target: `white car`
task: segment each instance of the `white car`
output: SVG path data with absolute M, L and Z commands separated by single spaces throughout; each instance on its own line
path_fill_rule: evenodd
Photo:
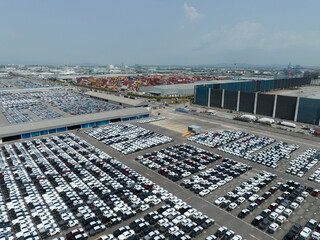
M 276 223 L 272 223 L 269 227 L 267 231 L 270 233 L 274 233 L 279 227 L 280 226 Z
M 312 239 L 316 240 L 320 240 L 320 233 L 315 231 L 314 231 L 311 236 Z
M 285 217 L 289 217 L 292 213 L 293 211 L 290 209 L 285 209 L 283 213 L 283 214 Z
M 299 204 L 295 202 L 294 202 L 290 204 L 290 209 L 294 210 L 298 208 L 299 206 Z
M 136 233 L 132 230 L 127 230 L 129 231 L 126 231 L 119 236 L 118 237 L 119 240 L 123 240 L 127 239 L 131 236 L 135 234 Z
M 222 186 L 222 185 L 226 184 L 226 181 L 222 180 L 217 183 L 218 186 Z
M 271 212 L 271 213 L 268 218 L 272 221 L 275 221 L 279 215 L 279 214 L 275 212 Z
M 305 198 L 309 196 L 309 193 L 305 191 L 301 193 L 301 195 L 304 199 Z
M 177 216 L 174 220 L 173 218 L 172 222 L 176 225 L 179 224 L 181 222 L 186 219 L 186 217 L 182 215 Z
M 304 228 L 303 229 L 300 233 L 300 236 L 306 239 L 307 239 L 310 234 L 312 231 L 310 228 L 306 227 Z
M 279 206 L 276 210 L 275 208 L 275 212 L 279 214 L 281 214 L 285 209 L 285 207 L 283 206 Z
M 260 188 L 258 187 L 254 187 L 253 186 L 252 191 L 256 193 L 256 192 L 260 191 Z
M 246 199 L 244 197 L 240 197 L 235 201 L 239 204 L 243 203 Z
M 114 239 L 114 238 L 113 234 L 107 234 L 109 235 L 105 235 L 101 237 L 101 240 L 110 240 Z
M 217 189 L 218 187 L 218 185 L 214 184 L 215 185 L 211 185 L 208 189 L 210 190 L 208 191 L 213 191 Z
M 301 204 L 304 200 L 304 198 L 302 197 L 298 197 L 294 200 L 298 203 Z
M 285 223 L 286 221 L 286 217 L 282 215 L 280 215 L 276 220 L 276 222 L 280 225 Z
M 209 192 L 210 194 L 210 190 L 209 189 L 206 189 L 202 190 L 199 194 L 199 196 L 204 197 L 202 196 L 206 196 Z
M 233 202 L 231 203 L 230 204 L 227 208 L 227 210 L 231 210 L 230 211 L 234 209 L 238 206 L 236 203 Z
M 259 199 L 259 195 L 255 194 L 251 195 L 253 196 L 250 196 L 248 200 L 251 202 L 254 202 L 258 197 Z
M 243 239 L 240 235 L 236 235 L 230 240 L 242 240 Z
M 218 206 L 226 199 L 224 197 L 220 197 L 216 200 L 215 200 L 214 204 Z
M 183 214 L 188 218 L 195 214 L 197 211 L 196 209 L 189 209 L 188 211 Z

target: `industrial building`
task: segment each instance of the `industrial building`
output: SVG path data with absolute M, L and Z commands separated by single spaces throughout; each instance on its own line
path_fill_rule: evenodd
M 132 99 L 128 97 L 116 96 L 111 94 L 101 93 L 93 91 L 89 91 L 83 94 L 86 95 L 86 96 L 100 100 L 102 100 L 115 105 L 120 105 L 124 107 L 148 107 L 149 104 L 147 100 Z
M 129 108 L 97 113 L 76 116 L 72 116 L 63 118 L 46 120 L 47 121 L 31 122 L 25 123 L 17 125 L 13 125 L 0 127 L 0 143 L 14 140 L 25 139 L 42 135 L 44 135 L 82 128 L 94 127 L 112 123 L 117 122 L 132 120 L 149 117 L 150 113 L 148 108 L 139 107 L 137 108 Z
M 280 95 L 266 94 L 260 93 L 262 92 L 285 88 L 291 88 L 310 84 L 310 79 L 300 78 L 288 79 L 265 80 L 238 82 L 223 84 L 210 84 L 199 86 L 195 86 L 195 103 L 201 106 L 223 108 L 238 111 L 268 116 L 276 118 L 318 125 L 320 124 L 320 99 L 314 99 L 302 97 L 284 96 Z
M 201 81 L 193 83 L 185 84 L 164 85 L 153 86 L 145 87 L 141 87 L 140 89 L 140 93 L 144 93 L 147 95 L 163 96 L 167 97 L 167 96 L 171 97 L 180 96 L 184 96 L 193 95 L 195 86 L 210 84 L 222 84 L 235 82 L 236 81 L 228 80 L 214 80 L 212 81 Z

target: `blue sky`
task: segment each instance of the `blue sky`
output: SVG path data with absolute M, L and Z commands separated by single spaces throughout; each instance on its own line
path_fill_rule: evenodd
M 63 0 L 32 0 L 10 1 L 0 0 L 0 64 L 14 63 L 35 64 L 62 64 L 66 62 L 73 64 L 89 63 L 104 64 L 147 64 L 192 65 L 226 63 L 273 64 L 296 64 L 312 66 L 320 66 L 320 22 L 318 16 L 320 5 L 320 0 L 310 0 L 306 1 L 296 0 L 196 0 L 192 1 L 168 0 Z

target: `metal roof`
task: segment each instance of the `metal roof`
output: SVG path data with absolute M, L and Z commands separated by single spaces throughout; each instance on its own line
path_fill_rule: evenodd
M 125 104 L 131 106 L 136 106 L 136 107 L 140 106 L 144 106 L 148 105 L 147 101 L 143 100 L 138 100 L 134 99 L 126 98 L 119 96 L 117 96 L 110 94 L 101 93 L 97 92 L 89 91 L 83 94 L 94 97 L 107 100 L 110 101 L 118 102 L 122 104 Z
M 31 122 L 0 127 L 0 139 L 5 137 L 19 135 L 29 133 L 42 131 L 52 129 L 84 124 L 94 122 L 96 122 L 118 118 L 124 118 L 145 115 L 151 113 L 149 109 L 142 107 L 137 108 L 128 108 L 116 110 L 90 114 L 73 116 L 55 119 L 46 120 L 46 121 Z
M 179 84 L 166 85 L 162 85 L 152 86 L 152 87 L 160 89 L 188 89 L 192 88 L 193 89 L 195 85 L 199 85 L 214 84 L 218 84 L 229 83 L 238 82 L 240 81 L 230 80 L 213 80 L 209 81 L 199 81 L 191 83 Z M 148 87 L 141 87 L 143 89 Z

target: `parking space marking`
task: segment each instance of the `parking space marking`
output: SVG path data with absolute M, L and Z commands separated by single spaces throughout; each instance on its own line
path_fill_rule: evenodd
M 255 235 L 249 234 L 252 238 L 257 239 L 259 239 L 254 236 Z

